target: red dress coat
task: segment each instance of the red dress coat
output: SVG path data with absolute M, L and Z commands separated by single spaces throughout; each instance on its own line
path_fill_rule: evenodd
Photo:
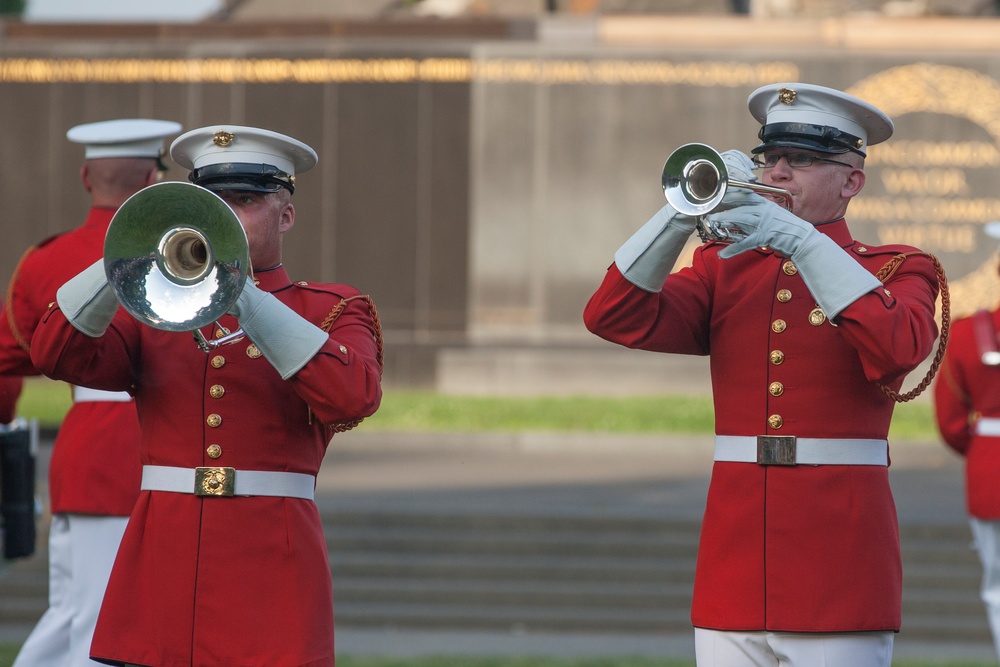
M 15 418 L 17 403 L 19 399 L 23 384 L 23 377 L 16 375 L 5 375 L 0 377 L 0 424 L 8 424 Z
M 983 364 L 975 330 L 976 326 L 974 316 L 953 321 L 947 350 L 933 388 L 937 426 L 946 444 L 966 458 L 966 494 L 968 513 L 974 517 L 987 520 L 1000 520 L 1000 437 L 974 434 L 974 425 L 979 418 L 1000 418 L 1000 366 Z M 994 310 L 989 316 L 994 331 L 1000 330 L 1000 311 Z
M 884 285 L 848 306 L 835 321 L 813 324 L 809 314 L 818 306 L 790 261 L 768 250 L 755 249 L 726 260 L 717 257 L 722 244 L 709 243 L 696 250 L 692 266 L 669 275 L 660 293 L 649 293 L 627 282 L 614 264 L 584 310 L 586 325 L 598 336 L 629 347 L 683 354 L 710 355 L 717 435 L 794 435 L 800 437 L 886 439 L 894 403 L 875 386 L 879 382 L 898 389 L 904 376 L 929 354 L 936 337 L 935 310 L 937 283 L 933 264 L 924 256 L 909 257 Z M 695 627 L 741 631 L 836 632 L 899 629 L 901 613 L 901 565 L 897 518 L 886 466 L 761 466 L 754 463 L 716 462 L 713 468 L 699 546 L 692 612 Z M 913 248 L 865 246 L 853 240 L 844 220 L 818 227 L 875 275 L 890 257 Z M 776 415 L 782 419 L 777 428 L 768 419 Z
M 62 422 L 53 447 L 49 470 L 49 489 L 52 512 L 115 516 L 128 516 L 139 494 L 141 467 L 138 456 L 139 425 L 134 402 L 100 402 L 74 403 Z M 58 288 L 69 279 L 102 257 L 105 234 L 115 210 L 108 208 L 92 208 L 84 224 L 69 232 L 55 236 L 28 251 L 22 259 L 9 286 L 7 308 L 0 317 L 0 375 L 34 376 L 39 374 L 31 362 L 29 349 L 35 327 L 55 299 Z
M 159 666 L 332 666 L 334 662 L 332 582 L 324 535 L 316 504 L 310 500 L 281 497 L 204 497 L 183 493 L 141 491 L 116 559 L 93 640 L 91 656 L 107 664 L 134 663 Z M 140 455 L 143 464 L 189 468 L 207 466 L 317 474 L 333 431 L 327 425 L 355 420 L 375 413 L 382 395 L 373 316 L 363 299 L 351 300 L 333 324 L 327 344 L 287 382 L 246 338 L 207 354 L 197 347 L 190 333 L 170 333 L 146 327 L 120 311 L 103 337 L 92 339 L 76 331 L 55 306 L 36 329 L 31 358 L 45 374 L 106 389 L 134 391 L 142 432 Z M 283 268 L 258 273 L 259 286 L 318 327 L 342 300 L 359 294 L 350 286 L 291 283 Z M 236 319 L 225 315 L 221 326 L 236 330 Z M 207 455 L 211 445 L 222 447 L 217 458 Z

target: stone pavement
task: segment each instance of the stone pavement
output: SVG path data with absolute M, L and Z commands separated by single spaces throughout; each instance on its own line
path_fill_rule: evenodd
M 491 435 L 433 434 L 385 434 L 361 429 L 334 438 L 320 480 L 324 500 L 344 510 L 374 510 L 400 513 L 546 516 L 636 519 L 700 520 L 711 463 L 711 438 L 701 437 L 627 436 L 543 434 Z M 420 655 L 443 654 L 530 654 L 563 656 L 626 655 L 693 657 L 691 631 L 633 634 L 500 632 L 357 628 L 338 624 L 338 650 L 345 654 Z M 901 526 L 952 526 L 959 537 L 967 535 L 961 462 L 937 442 L 898 444 L 892 449 L 892 479 Z M 979 632 L 970 640 L 944 641 L 908 636 L 905 628 L 896 639 L 896 657 L 940 659 L 995 659 L 983 613 L 978 615 Z M 974 614 L 978 614 L 979 602 L 967 582 L 965 595 Z M 967 537 L 961 537 L 953 549 L 968 551 Z M 979 571 L 965 558 L 966 568 L 976 578 Z

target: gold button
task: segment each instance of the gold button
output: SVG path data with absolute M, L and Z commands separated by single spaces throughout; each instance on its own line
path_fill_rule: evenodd
M 219 369 L 225 365 L 226 361 L 224 357 L 220 355 L 217 355 L 212 358 L 210 362 L 213 368 Z
M 793 262 L 788 260 L 783 263 L 782 267 L 782 271 L 787 275 L 791 276 L 797 274 L 797 269 Z
M 225 390 L 223 386 L 216 384 L 211 387 L 209 392 L 211 397 L 217 399 L 221 398 L 225 395 Z
M 773 350 L 769 355 L 770 362 L 775 365 L 780 365 L 784 360 L 784 353 L 779 350 Z
M 215 338 L 220 338 L 231 333 L 229 329 L 220 325 L 215 332 Z
M 213 459 L 218 459 L 222 454 L 222 448 L 217 444 L 212 444 L 207 448 L 206 452 L 209 457 Z
M 781 333 L 788 327 L 785 321 L 781 319 L 777 319 L 772 322 L 771 328 L 773 332 L 777 333 Z
M 786 303 L 791 300 L 792 294 L 790 290 L 786 289 L 780 289 L 777 294 L 777 300 L 782 303 Z
M 782 383 L 777 381 L 770 384 L 768 390 L 771 395 L 777 397 L 782 395 L 784 390 Z
M 261 357 L 262 353 L 256 345 L 251 343 L 246 349 L 246 353 L 249 358 L 254 359 Z
M 779 415 L 775 414 L 768 417 L 768 423 L 771 428 L 776 429 L 780 429 L 783 424 L 783 418 Z
M 817 307 L 809 313 L 809 322 L 814 326 L 820 326 L 826 321 L 826 317 L 824 312 L 821 308 Z
M 216 428 L 220 426 L 222 422 L 222 418 L 220 415 L 213 413 L 208 416 L 206 420 L 207 425 L 212 428 Z

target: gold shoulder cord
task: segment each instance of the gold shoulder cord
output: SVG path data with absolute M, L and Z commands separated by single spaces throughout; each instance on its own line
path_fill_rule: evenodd
M 875 276 L 884 283 L 892 275 L 908 256 L 925 256 L 929 258 L 935 267 L 941 296 L 941 329 L 937 351 L 927 372 L 919 384 L 912 390 L 904 394 L 899 394 L 890 388 L 881 384 L 877 385 L 884 394 L 898 403 L 905 402 L 917 397 L 928 387 L 939 368 L 946 348 L 950 330 L 950 295 L 945 272 L 938 259 L 932 254 L 920 252 L 898 254 L 888 261 Z
M 326 317 L 320 326 L 323 331 L 329 332 L 332 326 L 342 313 L 348 302 L 358 299 L 363 299 L 367 304 L 374 324 L 374 336 L 377 350 L 376 357 L 379 365 L 380 377 L 384 367 L 384 347 L 380 322 L 375 305 L 369 295 L 357 295 L 340 301 Z M 363 418 L 326 425 L 335 433 L 340 433 L 350 430 L 362 422 Z M 310 408 L 310 424 L 312 415 Z

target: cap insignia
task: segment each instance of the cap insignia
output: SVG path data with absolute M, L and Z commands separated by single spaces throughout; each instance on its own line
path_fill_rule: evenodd
M 234 139 L 234 135 L 231 133 L 224 130 L 217 130 L 213 136 L 213 143 L 217 146 L 224 148 L 230 145 Z
M 791 105 L 795 101 L 797 97 L 797 92 L 791 89 L 782 87 L 778 91 L 778 98 L 779 102 L 787 105 Z

